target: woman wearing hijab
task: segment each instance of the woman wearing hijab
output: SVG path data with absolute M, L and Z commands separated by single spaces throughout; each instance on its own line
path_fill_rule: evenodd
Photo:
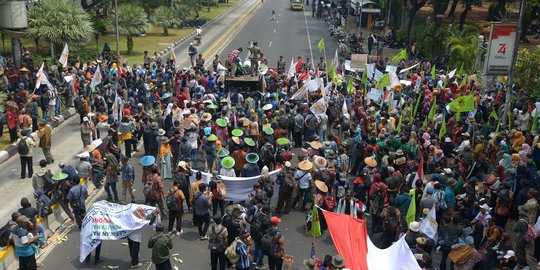
M 171 148 L 168 140 L 167 141 L 163 141 L 160 146 L 159 159 L 158 158 L 161 169 L 161 178 L 164 179 L 172 179 L 172 174 L 171 159 L 172 155 L 171 152 Z
M 519 157 L 520 155 L 521 162 L 525 162 L 527 158 L 531 153 L 531 148 L 529 144 L 525 143 L 523 143 L 522 146 L 522 150 L 518 152 Z

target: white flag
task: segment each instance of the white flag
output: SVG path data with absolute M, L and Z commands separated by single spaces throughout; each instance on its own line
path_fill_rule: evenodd
M 339 64 L 339 62 L 338 49 L 336 48 L 334 57 L 333 62 L 333 66 L 335 71 L 338 68 Z
M 36 75 L 37 77 L 36 82 L 35 89 L 37 89 L 42 85 L 47 85 L 48 89 L 54 89 L 54 88 L 50 82 L 49 82 L 46 74 L 43 70 L 44 66 L 44 63 L 42 63 L 42 64 Z
M 90 84 L 90 88 L 94 88 L 101 83 L 102 76 L 99 65 L 98 65 L 96 69 L 96 71 L 92 80 Z
M 448 74 L 449 78 L 450 79 L 454 77 L 456 73 L 457 69 L 457 68 L 453 70 Z
M 327 107 L 327 105 L 323 98 L 321 98 L 310 107 L 311 112 L 313 112 L 313 114 L 317 116 L 322 114 L 326 113 Z
M 67 43 L 66 43 L 63 50 L 61 55 L 59 61 L 62 65 L 62 67 L 66 67 L 68 63 L 69 50 L 68 47 Z
M 394 86 L 400 85 L 400 83 L 399 78 L 395 72 L 389 72 L 390 83 L 391 88 L 396 87 Z
M 372 79 L 374 75 L 375 71 L 375 64 L 373 63 L 369 64 L 366 64 L 367 77 L 370 79 Z
M 294 58 L 291 58 L 291 64 L 287 75 L 287 79 L 289 79 L 295 76 L 296 72 L 296 68 L 295 70 L 296 64 L 294 62 Z
M 342 109 L 343 116 L 348 119 L 350 119 L 350 115 L 348 111 L 346 102 L 344 100 L 343 104 Z
M 306 85 L 302 85 L 302 86 L 299 90 L 295 92 L 291 98 L 292 99 L 300 100 L 306 97 L 308 87 L 307 89 Z
M 422 221 L 420 228 L 420 232 L 421 232 L 435 241 L 435 244 L 437 241 L 437 236 L 438 238 L 437 232 L 438 224 L 436 220 L 436 210 L 434 205 L 426 217 Z

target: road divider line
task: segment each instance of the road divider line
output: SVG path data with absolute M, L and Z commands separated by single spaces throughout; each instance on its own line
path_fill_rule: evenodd
M 255 2 L 248 12 L 242 15 L 236 22 L 228 31 L 224 33 L 220 39 L 203 55 L 203 59 L 207 59 L 217 47 L 223 43 L 223 42 L 234 30 L 238 30 L 237 26 L 246 19 L 248 15 L 250 15 L 254 12 L 256 8 L 262 6 L 258 4 L 258 1 L 255 1 Z
M 270 41 L 269 46 L 270 48 L 272 44 L 272 41 Z
M 306 12 L 303 12 L 304 17 L 305 21 L 306 31 L 307 32 L 308 44 L 309 46 L 311 63 L 312 67 L 314 66 L 313 57 L 313 52 L 312 48 L 310 35 L 309 31 L 309 27 L 307 21 L 307 17 Z
M 273 33 L 275 34 L 276 33 L 276 29 L 274 29 Z

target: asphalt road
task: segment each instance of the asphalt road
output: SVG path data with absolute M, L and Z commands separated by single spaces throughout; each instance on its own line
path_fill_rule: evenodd
M 327 47 L 328 58 L 332 59 L 336 45 L 328 33 L 325 23 L 311 18 L 311 7 L 306 7 L 304 11 L 290 11 L 288 0 L 265 1 L 246 24 L 225 48 L 220 53 L 221 59 L 225 59 L 228 52 L 240 46 L 246 48 L 249 41 L 258 41 L 261 49 L 268 60 L 270 67 L 275 67 L 280 54 L 284 56 L 288 68 L 291 57 L 301 56 L 314 58 L 314 64 L 318 63 L 318 58 L 322 55 L 317 48 L 317 44 L 323 36 Z M 123 241 L 107 241 L 103 244 L 101 256 L 105 261 L 95 267 L 92 262 L 88 265 L 78 263 L 79 244 L 79 231 L 73 230 L 67 234 L 68 241 L 54 244 L 44 259 L 44 266 L 40 269 L 102 269 L 108 266 L 118 266 L 118 269 L 128 269 L 130 259 L 127 246 L 122 245 Z M 179 236 L 175 236 L 173 240 L 174 248 L 172 253 L 179 253 L 179 257 L 184 262 L 175 264 L 181 269 L 209 269 L 209 253 L 207 249 L 207 242 L 198 240 L 197 229 L 191 225 L 191 214 L 185 213 L 183 223 L 184 233 Z M 292 211 L 289 215 L 284 216 L 280 227 L 286 240 L 286 253 L 295 257 L 294 269 L 301 269 L 302 260 L 309 257 L 312 239 L 304 234 L 304 227 L 306 214 L 296 211 Z M 75 132 L 75 123 L 72 118 L 69 122 L 60 127 L 54 140 L 59 142 L 53 149 L 53 154 L 70 159 L 76 154 L 74 150 L 80 148 L 79 134 Z M 317 239 L 317 255 L 323 257 L 327 254 L 334 255 L 336 252 L 329 234 L 325 233 L 322 237 Z M 141 269 L 153 268 L 149 262 L 151 255 L 151 250 L 146 247 L 147 242 L 153 232 L 147 228 L 143 230 L 143 237 L 140 254 L 141 261 L 147 261 Z M 143 200 L 142 189 L 142 184 L 138 177 L 135 185 L 137 200 L 140 204 Z M 131 161 L 140 176 L 141 168 L 137 161 L 142 155 L 138 152 Z M 277 11 L 276 20 L 271 22 L 270 18 L 272 9 Z M 6 163 L 16 167 L 16 162 L 12 159 Z M 200 51 L 210 48 L 208 42 Z M 16 174 L 11 173 L 11 178 L 15 182 Z M 105 195 L 102 190 L 99 198 L 104 199 Z M 172 183 L 168 181 L 165 185 L 168 189 Z M 176 50 L 178 60 L 182 55 Z M 218 40 L 212 36 L 208 41 Z M 177 61 L 185 62 L 186 58 Z M 119 194 L 122 188 L 118 185 Z
M 324 38 L 326 46 L 326 51 L 328 62 L 333 59 L 337 44 L 329 34 L 328 28 L 325 22 L 311 17 L 312 13 L 311 6 L 305 6 L 303 11 L 291 11 L 289 1 L 285 0 L 267 1 L 256 12 L 250 21 L 234 38 L 219 55 L 221 59 L 226 59 L 229 52 L 239 47 L 244 49 L 241 57 L 244 62 L 247 55 L 247 49 L 249 42 L 256 41 L 261 50 L 268 62 L 268 67 L 277 67 L 277 63 L 279 56 L 283 56 L 288 70 L 292 57 L 296 62 L 297 56 L 302 56 L 305 62 L 307 56 L 313 60 L 313 69 L 319 61 L 319 57 L 324 57 L 324 52 L 320 53 L 317 45 L 321 38 Z M 276 13 L 275 20 L 271 20 L 272 9 L 275 9 Z

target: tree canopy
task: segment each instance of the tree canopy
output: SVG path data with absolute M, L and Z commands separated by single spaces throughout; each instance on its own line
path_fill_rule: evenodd
M 43 39 L 58 44 L 66 43 L 77 46 L 82 46 L 88 43 L 93 36 L 94 30 L 90 15 L 74 3 L 70 3 L 63 0 L 42 0 L 37 2 L 35 7 L 29 11 L 28 18 L 28 26 L 27 33 L 28 37 L 38 40 Z

